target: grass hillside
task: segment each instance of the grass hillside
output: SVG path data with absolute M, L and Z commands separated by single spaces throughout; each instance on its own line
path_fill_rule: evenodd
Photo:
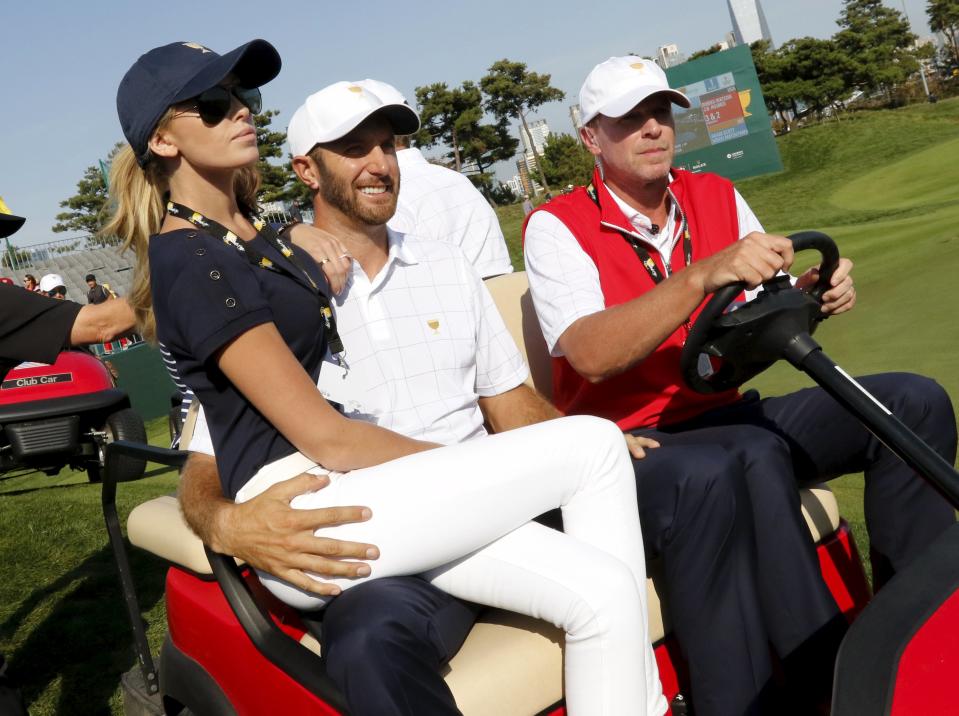
M 829 354 L 852 373 L 911 369 L 935 377 L 959 398 L 959 373 L 955 356 L 959 345 L 959 323 L 952 308 L 959 305 L 951 283 L 959 263 L 959 99 L 892 111 L 867 113 L 794 132 L 779 141 L 786 171 L 739 183 L 739 187 L 769 231 L 785 232 L 813 227 L 834 235 L 844 254 L 855 259 L 859 304 L 853 314 L 825 322 L 817 337 Z M 23 686 L 32 715 L 59 714 L 122 714 L 118 691 L 119 675 L 133 666 L 131 640 L 99 506 L 100 488 L 86 483 L 86 476 L 65 472 L 53 477 L 38 474 L 0 477 L 0 549 L 4 571 L 0 586 L 0 649 L 11 661 L 11 673 Z M 163 632 L 162 563 L 135 550 L 131 554 L 144 612 L 155 649 Z M 175 490 L 176 476 L 160 472 L 151 479 L 119 486 L 121 518 L 138 502 Z M 779 364 L 755 382 L 764 393 L 780 393 L 809 383 L 798 372 Z M 835 482 L 845 514 L 856 524 L 862 541 L 861 476 Z M 516 267 L 522 268 L 520 241 L 522 211 L 518 205 L 498 210 Z M 151 443 L 164 444 L 166 428 L 161 420 L 148 425 Z

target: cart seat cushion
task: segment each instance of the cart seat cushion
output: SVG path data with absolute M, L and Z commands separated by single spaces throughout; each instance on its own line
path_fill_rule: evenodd
M 212 571 L 206 556 L 203 544 L 187 524 L 182 515 L 177 498 L 172 495 L 165 495 L 148 501 L 138 506 L 131 512 L 127 522 L 128 538 L 132 544 L 199 575 L 210 575 Z
M 444 669 L 444 677 L 453 694 L 459 710 L 466 716 L 540 713 L 562 698 L 563 632 L 548 623 L 529 617 L 497 609 L 487 609 L 481 613 L 474 627 L 459 651 Z M 300 640 L 301 645 L 322 656 L 321 645 L 308 631 Z
M 131 512 L 127 525 L 130 542 L 135 545 L 199 575 L 207 575 L 212 573 L 201 542 L 187 525 L 182 516 L 177 499 L 173 496 L 162 496 L 141 504 Z M 832 534 L 838 529 L 840 521 L 838 507 L 834 495 L 826 485 L 816 485 L 800 490 L 803 513 L 814 540 L 818 542 Z M 650 638 L 654 641 L 661 639 L 670 629 L 668 618 L 664 619 L 661 603 L 657 564 L 653 563 L 650 567 L 652 577 L 647 581 Z

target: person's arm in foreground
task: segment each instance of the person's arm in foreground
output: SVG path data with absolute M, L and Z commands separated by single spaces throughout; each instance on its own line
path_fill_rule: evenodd
M 304 474 L 276 484 L 246 503 L 235 503 L 223 496 L 214 457 L 193 452 L 184 469 L 178 492 L 181 509 L 188 524 L 201 539 L 215 551 L 237 557 L 252 566 L 281 578 L 300 588 L 317 594 L 330 595 L 339 593 L 339 588 L 309 577 L 307 572 L 329 577 L 360 577 L 370 574 L 370 567 L 363 562 L 345 561 L 376 559 L 380 554 L 373 545 L 316 537 L 313 532 L 319 528 L 369 520 L 371 513 L 367 507 L 347 506 L 308 510 L 292 509 L 290 503 L 295 496 L 321 489 L 328 484 L 328 478 Z
M 135 317 L 132 309 L 125 299 L 115 299 L 99 304 L 90 304 L 83 306 L 77 316 L 70 333 L 70 344 L 75 345 L 106 342 L 119 335 L 134 329 Z
M 513 389 L 493 396 L 479 398 L 479 405 L 484 417 L 495 434 L 560 417 L 560 412 L 540 394 L 527 385 L 523 384 Z M 638 459 L 645 457 L 645 449 L 659 447 L 659 443 L 651 438 L 636 436 L 626 433 L 624 437 L 631 454 Z

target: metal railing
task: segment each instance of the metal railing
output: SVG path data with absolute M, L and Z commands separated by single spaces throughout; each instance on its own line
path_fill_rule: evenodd
M 77 253 L 87 250 L 120 245 L 119 239 L 105 240 L 99 239 L 91 243 L 91 235 L 86 235 L 41 243 L 23 247 L 18 247 L 7 239 L 4 245 L 0 265 L 4 269 L 15 272 L 34 267 L 37 263 L 54 260 L 60 257 Z

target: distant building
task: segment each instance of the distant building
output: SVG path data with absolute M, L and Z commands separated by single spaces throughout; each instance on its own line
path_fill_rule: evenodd
M 530 170 L 526 158 L 517 160 L 516 165 L 519 172 L 518 176 L 522 189 L 522 193 L 526 195 L 532 196 L 543 189 L 538 182 L 534 182 L 531 177 Z
M 763 38 L 772 44 L 771 35 L 759 0 L 727 0 L 728 9 L 733 27 L 733 33 L 736 44 L 750 44 Z
M 657 54 L 655 60 L 658 65 L 664 70 L 683 63 L 686 59 L 684 55 L 679 51 L 677 44 L 669 44 L 661 46 L 657 49 Z
M 510 179 L 502 183 L 506 186 L 517 196 L 523 196 L 526 192 L 521 177 L 517 174 Z
M 574 136 L 579 137 L 583 124 L 581 117 L 581 109 L 579 104 L 575 104 L 569 107 L 569 113 L 574 130 Z
M 529 131 L 528 135 L 521 123 L 520 128 L 520 136 L 523 146 L 524 154 L 531 154 L 534 146 L 537 153 L 542 154 L 547 139 L 551 133 L 548 125 L 545 119 L 541 119 L 528 122 Z

